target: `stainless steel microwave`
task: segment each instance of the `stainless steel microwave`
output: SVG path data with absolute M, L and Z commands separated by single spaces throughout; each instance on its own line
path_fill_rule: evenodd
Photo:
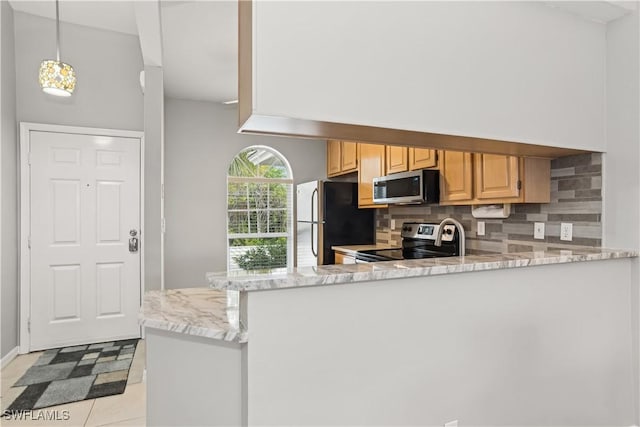
M 439 203 L 439 170 L 419 170 L 414 171 L 393 174 L 373 179 L 373 199 L 374 203 L 384 204 L 429 203 Z

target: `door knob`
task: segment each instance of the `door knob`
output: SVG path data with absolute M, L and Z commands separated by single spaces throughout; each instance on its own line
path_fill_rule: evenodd
M 137 236 L 138 232 L 134 229 L 131 229 L 129 233 L 131 237 L 130 236 L 129 243 L 129 252 L 134 253 L 138 252 L 139 248 L 139 240 Z

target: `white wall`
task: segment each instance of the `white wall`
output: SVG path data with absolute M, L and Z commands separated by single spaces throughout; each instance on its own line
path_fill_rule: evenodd
M 143 130 L 143 96 L 139 84 L 139 74 L 143 66 L 138 37 L 66 23 L 61 23 L 61 59 L 73 65 L 77 73 L 78 83 L 72 98 L 59 98 L 44 94 L 41 90 L 37 79 L 39 64 L 45 58 L 55 58 L 55 21 L 16 11 L 11 22 L 8 12 L 3 18 L 2 35 L 2 68 L 3 72 L 2 113 L 3 124 L 2 129 L 2 263 L 2 355 L 17 343 L 18 323 L 17 319 L 18 295 L 16 273 L 4 266 L 15 264 L 18 251 L 16 229 L 17 203 L 11 204 L 15 194 L 17 157 L 15 147 L 8 147 L 11 138 L 15 141 L 16 122 L 21 121 L 104 128 L 135 130 Z M 13 114 L 5 116 L 5 103 L 11 103 L 10 91 L 4 89 L 6 84 L 15 91 Z M 11 75 L 4 69 L 15 69 L 15 81 L 8 84 L 4 79 Z M 11 11 L 8 2 L 2 1 L 2 9 Z M 12 123 L 5 127 L 5 120 Z
M 139 84 L 139 73 L 143 67 L 138 37 L 73 24 L 61 23 L 61 60 L 70 63 L 76 71 L 78 82 L 73 96 L 69 98 L 56 98 L 43 93 L 39 86 L 37 75 L 40 62 L 47 58 L 55 58 L 55 21 L 19 12 L 15 12 L 15 41 L 17 82 L 17 115 L 19 121 L 24 121 L 116 129 L 143 130 L 143 97 Z
M 640 69 L 640 16 L 637 11 L 631 15 L 609 23 L 607 27 L 607 74 L 606 78 L 607 142 L 607 150 L 603 159 L 604 168 L 603 181 L 604 208 L 603 217 L 603 246 L 637 248 L 640 244 Z M 640 263 L 636 260 L 633 267 L 635 275 L 631 305 L 634 311 L 632 340 L 634 351 L 636 407 L 635 424 L 640 424 L 640 368 L 639 364 L 640 322 L 640 296 L 639 291 Z
M 55 56 L 55 21 L 28 14 L 17 12 L 15 16 L 15 38 L 17 79 L 17 115 L 19 121 L 37 122 L 92 127 L 145 131 L 145 234 L 143 242 L 145 246 L 145 284 L 149 290 L 160 288 L 160 215 L 161 149 L 163 118 L 162 103 L 163 99 L 162 70 L 151 66 L 147 73 L 147 96 L 143 95 L 139 81 L 139 74 L 143 67 L 142 56 L 138 37 L 130 35 L 65 23 L 61 23 L 61 59 L 73 65 L 77 74 L 78 82 L 72 98 L 53 97 L 42 92 L 37 81 L 37 72 L 41 59 Z
M 0 225 L 1 247 L 1 284 L 0 288 L 1 316 L 1 336 L 0 357 L 4 357 L 8 352 L 18 345 L 18 240 L 17 232 L 18 228 L 17 215 L 18 206 L 17 197 L 17 138 L 15 74 L 13 12 L 7 1 L 0 1 L 0 18 L 1 65 L 0 74 L 1 83 L 0 92 L 0 110 L 1 120 L 0 127 L 1 189 L 1 221 Z
M 145 159 L 144 182 L 145 189 L 143 242 L 145 246 L 144 253 L 145 290 L 161 289 L 162 254 L 161 243 L 162 235 L 161 224 L 162 208 L 161 191 L 163 168 L 164 125 L 164 98 L 163 71 L 161 67 L 145 66 L 144 124 L 145 138 Z
M 167 98 L 165 102 L 165 202 L 166 229 L 165 246 L 165 280 L 167 288 L 176 288 L 206 285 L 205 272 L 226 270 L 226 179 L 228 167 L 234 156 L 244 148 L 251 145 L 267 145 L 273 147 L 287 158 L 293 170 L 294 181 L 298 183 L 326 177 L 326 146 L 324 141 L 318 141 L 237 134 L 237 108 L 209 103 Z
M 604 97 L 605 31 L 604 26 L 547 6 L 540 2 L 413 2 L 382 1 L 343 2 L 306 1 L 302 2 L 257 2 L 254 14 L 254 109 L 262 114 L 498 139 L 601 151 L 605 150 Z
M 606 100 L 607 120 L 607 151 L 604 157 L 604 237 L 604 244 L 611 247 L 620 247 L 639 248 L 640 241 L 640 98 L 640 32 L 639 16 L 637 12 L 632 15 L 617 20 L 607 25 L 607 69 L 606 84 L 607 96 Z
M 153 427 L 220 426 L 225 427 L 247 425 L 242 423 L 242 390 L 244 386 L 242 379 L 242 346 L 237 343 L 167 331 L 146 327 L 145 331 L 146 335 L 146 405 L 147 411 L 146 426 Z
M 249 333 L 247 365 L 248 425 L 385 425 L 440 426 L 457 418 L 461 426 L 627 426 L 635 424 L 631 335 L 632 310 L 630 306 L 632 259 L 612 260 L 465 273 L 330 286 L 249 292 L 247 300 Z

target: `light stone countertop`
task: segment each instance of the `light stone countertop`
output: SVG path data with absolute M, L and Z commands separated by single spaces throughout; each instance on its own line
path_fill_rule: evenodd
M 331 247 L 332 250 L 348 254 L 355 256 L 358 251 L 381 250 L 398 249 L 402 249 L 402 247 L 397 245 L 381 244 L 375 244 L 371 245 L 356 245 L 334 246 Z
M 288 271 L 281 271 L 271 274 L 241 272 L 237 274 L 231 273 L 206 273 L 211 288 L 241 291 L 250 291 L 324 285 L 332 285 L 412 277 L 474 272 L 489 270 L 516 268 L 578 262 L 637 257 L 638 251 L 600 248 L 582 248 L 573 250 L 554 250 L 484 255 L 469 255 L 462 257 L 449 257 L 414 260 L 392 261 L 358 264 L 341 264 L 299 268 Z
M 197 336 L 227 341 L 242 343 L 247 342 L 247 334 L 246 329 L 240 319 L 239 296 L 238 292 L 204 288 L 187 288 L 159 291 L 145 291 L 142 307 L 139 316 L 140 324 L 145 327 Z

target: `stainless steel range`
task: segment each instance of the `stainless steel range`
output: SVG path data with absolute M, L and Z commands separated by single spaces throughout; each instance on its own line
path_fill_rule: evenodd
M 458 256 L 462 253 L 460 233 L 456 225 L 445 223 L 446 219 L 443 226 L 441 223 L 404 223 L 401 231 L 402 241 L 402 248 L 398 249 L 358 251 L 356 255 L 356 260 L 360 262 L 371 262 L 397 260 Z M 442 237 L 440 246 L 436 245 L 437 238 L 440 228 L 442 228 Z M 460 225 L 463 234 L 464 232 Z

